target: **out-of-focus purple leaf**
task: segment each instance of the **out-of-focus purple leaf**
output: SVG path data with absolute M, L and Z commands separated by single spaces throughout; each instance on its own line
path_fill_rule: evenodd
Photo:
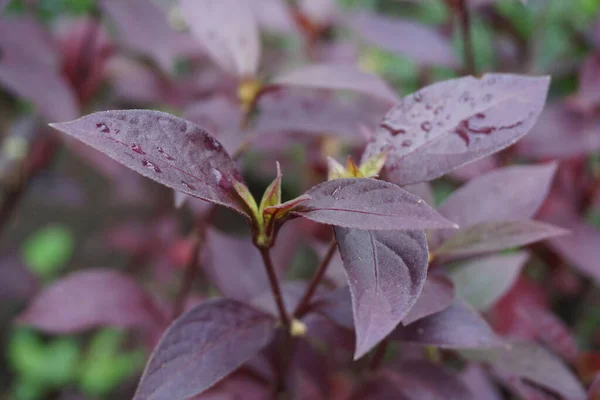
M 438 228 L 453 228 L 454 225 L 440 216 L 422 200 L 393 184 L 369 178 L 349 178 L 328 181 L 315 186 L 306 192 L 311 198 L 301 204 L 294 213 L 317 222 L 349 228 L 379 230 L 386 230 Z
M 126 327 L 147 325 L 157 322 L 157 310 L 153 302 L 135 281 L 123 274 L 115 271 L 105 270 L 87 270 L 73 273 L 64 278 L 57 281 L 40 292 L 25 311 L 18 318 L 19 322 L 47 332 L 60 334 L 80 332 L 100 326 L 109 326 Z
M 188 399 L 191 400 L 228 400 L 233 399 L 256 400 L 266 400 L 269 396 L 269 388 L 265 383 L 240 374 L 239 375 L 233 374 L 222 381 L 206 392 Z
M 298 5 L 299 9 L 312 23 L 316 23 L 320 27 L 325 27 L 333 23 L 339 13 L 339 11 L 335 0 L 299 0 Z
M 385 50 L 409 59 L 421 65 L 436 65 L 450 67 L 457 67 L 460 63 L 454 52 L 451 42 L 432 28 L 410 20 L 394 18 L 363 12 L 356 12 L 346 16 L 344 22 L 347 27 L 355 32 L 364 40 L 370 44 L 377 46 Z
M 220 299 L 203 303 L 186 312 L 171 325 L 160 340 L 149 360 L 133 400 L 185 400 L 206 390 L 232 372 L 257 353 L 271 341 L 275 327 L 275 319 L 269 315 L 236 301 L 228 299 Z
M 205 47 L 215 62 L 226 71 L 240 78 L 256 75 L 259 66 L 261 51 L 259 33 L 252 7 L 247 1 L 233 0 L 180 0 L 182 14 L 192 33 Z
M 557 167 L 555 163 L 538 165 L 524 166 L 512 166 L 496 170 L 474 179 L 457 190 L 440 205 L 439 212 L 447 218 L 458 224 L 463 229 L 483 222 L 528 219 L 534 215 L 545 200 Z
M 431 185 L 427 182 L 422 182 L 416 184 L 403 186 L 403 189 L 416 196 L 424 200 L 428 204 L 433 206 L 435 202 L 434 195 Z
M 600 231 L 594 227 L 586 223 L 566 209 L 560 210 L 560 215 L 555 219 L 550 220 L 570 230 L 571 234 L 566 236 L 549 239 L 548 243 L 550 247 L 582 272 L 596 281 L 600 283 L 600 265 L 598 262 L 598 258 L 600 246 Z
M 391 332 L 399 323 L 416 301 L 425 283 L 428 261 L 427 241 L 423 231 L 367 231 L 335 227 L 336 239 L 345 268 L 351 295 L 356 337 L 355 359 L 362 357 Z
M 600 104 L 600 54 L 592 54 L 584 61 L 581 67 L 579 75 L 579 85 L 577 93 L 569 99 L 570 103 L 584 113 L 591 113 L 597 105 Z
M 507 74 L 486 74 L 480 79 L 465 77 L 436 83 L 406 97 L 386 115 L 376 132 L 375 139 L 368 144 L 363 160 L 388 149 L 387 172 L 393 181 L 402 185 L 435 179 L 456 168 L 496 152 L 514 143 L 528 132 L 536 121 L 543 108 L 550 80 L 549 77 L 530 77 Z
M 510 290 L 528 259 L 529 255 L 525 252 L 519 252 L 514 254 L 504 255 L 493 255 L 472 260 L 458 267 L 451 271 L 450 276 L 455 286 L 457 295 L 466 301 L 472 306 L 478 310 L 485 310 L 490 307 Z
M 48 38 L 49 34 L 33 20 L 26 17 L 10 18 L 0 18 L 0 84 L 9 91 L 33 103 L 44 117 L 49 120 L 66 120 L 76 118 L 79 113 L 79 108 L 74 91 L 67 80 L 60 74 L 56 49 Z
M 234 163 L 221 144 L 200 127 L 190 122 L 163 112 L 142 110 L 100 111 L 70 122 L 52 124 L 53 127 L 76 138 L 107 155 L 144 176 L 188 195 L 228 207 L 246 215 L 234 198 L 233 180 L 242 180 Z
M 304 294 L 306 290 L 306 283 L 302 281 L 296 281 L 294 282 L 286 282 L 280 283 L 282 296 L 286 309 L 290 315 L 292 314 Z M 278 309 L 271 291 L 267 290 L 258 295 L 251 300 L 251 304 L 258 309 L 277 317 L 279 316 Z
M 166 13 L 152 1 L 142 0 L 101 0 L 99 5 L 115 24 L 119 34 L 118 38 L 128 48 L 151 57 L 166 72 L 172 72 L 179 57 L 196 53 L 200 53 L 201 49 L 187 36 L 174 30 L 169 24 Z
M 352 65 L 338 64 L 317 64 L 303 67 L 281 75 L 273 79 L 272 83 L 285 86 L 295 86 L 319 89 L 344 90 L 349 90 L 380 98 L 395 104 L 399 99 L 395 92 L 378 76 L 365 72 Z
M 564 159 L 599 150 L 600 146 L 600 120 L 595 115 L 585 119 L 580 115 L 569 110 L 562 104 L 552 104 L 543 111 L 538 122 L 528 135 L 518 144 L 518 150 L 520 154 L 538 159 L 557 158 Z
M 451 306 L 455 298 L 455 291 L 454 286 L 451 280 L 445 276 L 441 275 L 429 274 L 422 290 L 415 303 L 406 316 L 402 319 L 402 324 L 406 326 L 418 320 L 433 314 L 439 313 Z
M 381 375 L 385 380 L 394 386 L 398 393 L 392 397 L 373 397 L 373 399 L 379 399 L 422 400 L 426 399 L 469 400 L 475 400 L 467 386 L 455 375 L 446 369 L 426 361 L 416 360 L 404 362 L 393 369 L 386 369 L 382 370 Z
M 600 374 L 597 374 L 595 378 L 589 388 L 589 399 L 592 400 L 599 400 L 600 398 Z
M 501 382 L 507 389 L 510 392 L 520 399 L 529 400 L 557 400 L 558 397 L 554 393 L 542 388 L 514 375 L 507 371 L 500 371 L 496 369 L 491 369 L 495 379 Z
M 504 400 L 498 389 L 493 384 L 485 370 L 479 366 L 474 364 L 471 364 L 462 371 L 461 376 L 462 380 L 470 390 L 474 399 L 499 400 Z
M 556 393 L 569 400 L 586 400 L 586 394 L 579 381 L 566 366 L 559 359 L 539 345 L 528 343 L 511 342 L 509 348 L 496 348 L 476 350 L 461 350 L 461 354 L 469 360 L 482 361 L 490 364 L 496 368 L 513 376 L 524 378 Z
M 259 112 L 254 121 L 254 129 L 259 132 L 278 133 L 282 131 L 303 132 L 321 135 L 328 135 L 333 134 L 340 137 L 357 141 L 361 138 L 359 125 L 374 126 L 385 112 L 383 108 L 379 110 L 373 107 L 367 108 L 354 104 L 344 104 L 331 98 L 320 96 L 291 93 L 287 90 L 270 93 L 266 93 L 260 97 L 258 104 Z
M 207 229 L 206 234 L 206 241 L 202 251 L 202 266 L 211 280 L 224 296 L 241 301 L 246 301 L 269 287 L 267 277 L 260 254 L 249 238 L 237 238 L 222 233 L 214 229 Z
M 421 319 L 407 326 L 398 326 L 390 337 L 395 340 L 413 342 L 445 348 L 458 349 L 471 349 L 475 348 L 504 347 L 503 342 L 492 330 L 486 322 L 477 312 L 460 300 L 456 299 L 450 307 L 440 312 Z
M 253 9 L 256 20 L 260 27 L 265 30 L 277 33 L 290 34 L 298 34 L 296 24 L 293 18 L 291 9 L 285 0 L 253 0 Z
M 344 286 L 328 293 L 315 299 L 311 305 L 311 309 L 325 317 L 336 324 L 342 327 L 350 330 L 354 330 L 354 321 L 351 296 L 349 288 L 350 287 Z
M 525 245 L 553 237 L 566 235 L 570 231 L 545 223 L 532 220 L 517 220 L 513 221 L 495 221 L 479 223 L 459 230 L 439 247 L 435 249 L 434 254 L 442 257 L 446 260 L 450 257 L 469 256 L 492 252 Z
M 502 167 L 501 163 L 495 155 L 491 155 L 470 163 L 451 171 L 448 175 L 451 179 L 461 182 L 467 182 L 493 170 Z

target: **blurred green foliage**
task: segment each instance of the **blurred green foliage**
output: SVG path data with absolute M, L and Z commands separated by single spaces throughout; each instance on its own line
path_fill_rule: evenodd
M 21 249 L 22 257 L 29 269 L 43 279 L 48 279 L 57 275 L 66 265 L 71 258 L 73 254 L 75 243 L 74 238 L 70 230 L 64 226 L 60 225 L 51 225 L 40 229 L 31 235 L 22 245 Z

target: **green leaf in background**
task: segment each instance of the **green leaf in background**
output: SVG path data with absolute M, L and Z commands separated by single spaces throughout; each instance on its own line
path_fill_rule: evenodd
M 22 246 L 21 251 L 22 257 L 29 269 L 42 278 L 50 278 L 56 275 L 67 263 L 71 259 L 74 249 L 74 238 L 70 230 L 61 225 L 51 225 L 40 229 L 28 238 Z
M 128 352 L 122 352 L 122 347 L 126 338 L 124 333 L 120 331 L 111 329 L 105 329 L 98 332 L 92 339 L 89 345 L 86 356 L 81 368 L 79 378 L 79 385 L 82 391 L 91 396 L 100 396 L 105 397 L 126 379 L 141 370 L 145 361 L 145 355 L 143 351 L 139 350 Z

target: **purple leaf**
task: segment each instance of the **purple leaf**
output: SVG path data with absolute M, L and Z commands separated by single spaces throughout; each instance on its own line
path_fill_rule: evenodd
M 456 226 L 440 216 L 422 200 L 393 184 L 378 180 L 367 178 L 349 178 L 328 181 L 315 186 L 306 192 L 312 198 L 302 203 L 295 213 L 316 222 L 349 228 L 379 230 L 385 230 L 439 228 L 452 228 Z
M 133 400 L 185 400 L 206 390 L 250 359 L 271 341 L 275 327 L 275 319 L 268 315 L 236 301 L 227 299 L 219 299 L 205 302 L 186 312 L 171 325 L 160 340 L 149 360 Z
M 258 27 L 249 2 L 237 0 L 180 0 L 182 14 L 192 33 L 204 46 L 216 63 L 226 71 L 241 78 L 255 76 L 258 70 L 261 53 L 261 48 Z
M 358 140 L 362 139 L 359 129 L 360 124 L 370 126 L 375 125 L 386 111 L 375 104 L 370 104 L 371 107 L 363 107 L 359 104 L 336 101 L 329 97 L 291 93 L 287 91 L 268 92 L 261 96 L 258 103 L 259 112 L 254 121 L 254 127 L 256 131 L 266 133 L 278 133 L 282 131 L 302 132 L 323 135 L 329 135 L 334 134 L 342 138 Z
M 536 344 L 512 342 L 508 348 L 498 348 L 475 350 L 462 350 L 461 354 L 471 360 L 487 362 L 493 366 L 514 376 L 521 377 L 550 390 L 569 400 L 583 400 L 587 398 L 583 388 L 576 377 L 572 373 L 558 358 L 540 346 Z
M 290 281 L 280 283 L 283 300 L 286 309 L 290 315 L 292 314 L 305 292 L 307 287 L 306 283 L 302 281 Z M 252 306 L 269 314 L 277 318 L 279 317 L 278 309 L 271 291 L 270 290 L 266 290 L 254 297 L 251 301 Z
M 475 400 L 472 395 L 469 389 L 460 379 L 460 378 L 446 369 L 426 361 L 416 360 L 404 362 L 393 369 L 385 369 L 381 371 L 380 376 L 394 387 L 397 393 L 381 397 L 371 397 L 375 399 L 426 400 L 435 400 L 439 399 L 450 400 Z
M 162 10 L 153 1 L 141 0 L 103 0 L 99 3 L 103 10 L 115 24 L 119 34 L 119 38 L 126 47 L 153 58 L 162 69 L 167 72 L 172 72 L 178 57 L 194 51 L 199 52 L 199 46 L 195 49 L 194 44 L 187 36 L 175 31 L 169 24 L 166 12 Z
M 311 309 L 321 314 L 337 325 L 350 330 L 354 330 L 354 321 L 351 295 L 348 286 L 344 286 L 315 299 L 311 305 Z
M 528 166 L 511 166 L 496 170 L 474 179 L 457 190 L 445 201 L 439 206 L 439 212 L 447 218 L 458 224 L 463 229 L 483 222 L 528 219 L 533 217 L 547 196 L 557 166 L 556 163 Z
M 272 83 L 280 85 L 305 87 L 319 89 L 344 90 L 350 90 L 376 97 L 386 100 L 392 103 L 397 103 L 399 99 L 396 94 L 382 79 L 375 75 L 363 71 L 352 65 L 338 64 L 317 64 L 302 67 L 293 71 L 283 74 L 273 79 Z
M 39 283 L 36 277 L 19 258 L 17 254 L 4 255 L 0 259 L 0 300 L 3 304 L 7 301 L 29 299 L 38 289 Z
M 478 310 L 485 310 L 489 308 L 510 290 L 528 259 L 529 255 L 525 252 L 519 252 L 514 254 L 504 255 L 494 255 L 473 260 L 452 270 L 450 274 L 452 280 L 455 286 L 457 295 L 466 301 L 472 306 Z
M 421 319 L 407 326 L 398 326 L 390 336 L 395 340 L 411 342 L 451 349 L 464 349 L 496 347 L 504 347 L 503 341 L 495 334 L 483 318 L 474 310 L 463 302 L 457 299 L 451 306 L 443 311 Z
M 53 127 L 78 139 L 137 172 L 164 185 L 197 198 L 234 209 L 240 213 L 246 215 L 234 198 L 233 180 L 242 180 L 234 163 L 221 144 L 200 127 L 185 120 L 160 111 L 134 110 L 108 111 L 94 113 L 70 122 L 52 124 Z
M 433 252 L 437 256 L 441 256 L 445 260 L 459 256 L 469 256 L 497 251 L 529 244 L 549 238 L 569 234 L 567 230 L 542 222 L 530 220 L 517 220 L 515 221 L 499 221 L 485 222 L 460 229 Z
M 435 275 L 430 273 L 424 285 L 424 286 L 415 303 L 406 316 L 402 320 L 402 325 L 408 325 L 420 319 L 442 311 L 451 306 L 455 298 L 455 290 L 452 281 L 448 278 L 442 275 Z
M 532 130 L 517 146 L 520 154 L 537 159 L 558 158 L 565 159 L 600 150 L 600 120 L 596 115 L 585 119 L 579 114 L 568 110 L 563 104 L 550 104 L 542 113 L 537 124 Z
M 362 357 L 393 330 L 415 303 L 425 283 L 428 261 L 428 254 L 426 238 L 423 231 L 367 231 L 335 227 L 336 239 L 346 271 L 348 283 L 350 288 L 356 337 L 355 359 Z
M 475 399 L 496 400 L 502 400 L 504 398 L 495 386 L 483 368 L 475 364 L 471 364 L 461 372 L 462 381 L 468 386 Z
M 409 59 L 421 65 L 436 65 L 450 67 L 457 67 L 459 63 L 450 41 L 430 27 L 413 21 L 394 18 L 363 12 L 348 15 L 345 22 L 348 28 L 355 31 L 362 39 L 371 44 L 398 55 Z
M 496 152 L 514 143 L 530 130 L 543 108 L 550 80 L 549 77 L 530 77 L 507 74 L 486 74 L 480 79 L 465 77 L 436 83 L 406 97 L 386 115 L 376 133 L 375 138 L 367 147 L 363 156 L 364 160 L 388 148 L 387 173 L 394 182 L 403 185 L 435 179 L 463 165 Z
M 298 30 L 293 18 L 291 9 L 285 0 L 254 0 L 253 9 L 256 20 L 262 29 L 275 33 L 284 34 L 298 34 Z
M 27 309 L 18 317 L 18 321 L 49 333 L 63 334 L 79 332 L 100 326 L 111 326 L 124 327 L 139 326 L 154 322 L 158 322 L 156 317 L 162 318 L 152 301 L 136 282 L 129 277 L 119 272 L 107 270 L 88 270 L 73 273 L 55 282 L 43 290 L 34 299 Z

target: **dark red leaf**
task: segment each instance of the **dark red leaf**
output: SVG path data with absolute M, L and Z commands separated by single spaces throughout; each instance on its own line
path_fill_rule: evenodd
M 423 65 L 437 65 L 451 67 L 456 67 L 460 64 L 454 52 L 451 42 L 432 28 L 409 20 L 394 18 L 363 12 L 348 15 L 345 20 L 345 24 L 349 29 L 353 30 L 363 39 L 369 43 Z
M 408 325 L 420 319 L 442 311 L 451 306 L 455 298 L 455 291 L 454 286 L 451 280 L 443 275 L 433 274 L 430 273 L 428 276 L 424 286 L 415 303 L 406 316 L 402 320 L 402 325 Z
M 543 108 L 549 84 L 549 77 L 529 77 L 506 74 L 486 74 L 480 79 L 465 77 L 433 84 L 405 98 L 386 115 L 376 133 L 375 140 L 369 143 L 363 157 L 368 158 L 388 148 L 387 172 L 394 182 L 402 185 L 435 179 L 460 166 L 498 151 L 514 143 L 530 130 Z
M 441 256 L 445 260 L 456 257 L 477 255 L 525 245 L 549 238 L 569 234 L 567 230 L 542 222 L 530 220 L 516 220 L 512 221 L 499 221 L 485 222 L 460 229 L 432 252 L 437 256 Z
M 194 197 L 231 208 L 246 216 L 242 208 L 236 201 L 232 181 L 241 179 L 234 163 L 221 144 L 200 127 L 185 120 L 163 112 L 142 110 L 126 110 L 124 111 L 108 111 L 94 113 L 70 122 L 52 124 L 53 127 L 78 139 L 141 174 L 160 183 Z
M 100 326 L 109 326 L 126 327 L 146 325 L 158 322 L 163 318 L 152 301 L 137 283 L 129 277 L 119 272 L 107 270 L 87 270 L 73 273 L 64 278 L 57 281 L 40 292 L 25 311 L 18 317 L 18 321 L 49 333 L 71 333 L 83 331 Z
M 469 303 L 470 305 L 479 310 L 485 310 L 490 307 L 510 290 L 528 259 L 529 255 L 525 252 L 519 252 L 514 254 L 504 255 L 495 255 L 474 259 L 452 270 L 450 274 L 455 286 L 457 295 Z
M 455 226 L 440 216 L 422 200 L 393 184 L 378 180 L 367 178 L 348 178 L 328 181 L 315 186 L 306 192 L 312 199 L 303 202 L 295 213 L 316 222 L 350 228 L 377 230 L 385 230 L 439 228 L 451 228 Z
M 345 268 L 352 298 L 353 315 L 356 334 L 356 342 L 355 359 L 362 357 L 393 330 L 400 322 L 415 303 L 425 283 L 428 261 L 428 254 L 426 238 L 423 231 L 367 231 L 335 227 L 336 239 Z
M 352 65 L 338 64 L 317 64 L 307 66 L 281 75 L 273 79 L 273 83 L 280 85 L 305 87 L 319 89 L 344 90 L 349 90 L 380 98 L 394 104 L 400 100 L 395 92 L 378 76 L 365 72 Z
M 275 319 L 268 315 L 236 301 L 228 299 L 219 299 L 203 303 L 186 312 L 172 324 L 164 334 L 149 360 L 133 400 L 185 400 L 206 390 L 232 372 L 257 353 L 271 341 L 275 327 Z
M 505 347 L 502 340 L 495 334 L 483 318 L 474 310 L 463 302 L 457 299 L 450 307 L 436 314 L 431 315 L 406 326 L 398 326 L 390 336 L 395 340 L 412 342 L 444 348 L 459 349 Z
M 586 400 L 586 395 L 579 381 L 561 361 L 545 349 L 534 344 L 514 342 L 507 348 L 461 351 L 464 356 L 472 360 L 483 361 L 511 375 L 523 378 L 559 394 L 568 400 Z
M 231 0 L 180 0 L 182 14 L 192 33 L 204 46 L 216 63 L 226 71 L 241 78 L 256 75 L 259 65 L 261 53 L 261 47 L 258 29 L 251 5 L 247 1 Z

